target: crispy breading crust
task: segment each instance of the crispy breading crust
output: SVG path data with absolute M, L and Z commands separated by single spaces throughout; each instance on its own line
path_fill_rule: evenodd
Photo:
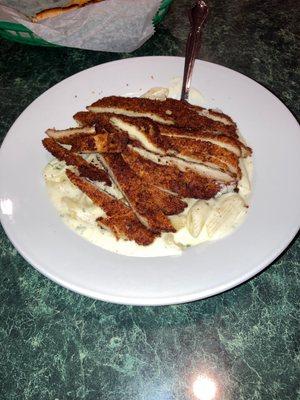
M 87 126 L 94 126 L 96 131 L 96 133 L 111 132 L 119 132 L 119 131 L 115 126 L 111 124 L 110 120 L 112 116 L 116 115 L 112 113 L 94 113 L 90 111 L 80 111 L 73 115 L 73 117 L 78 124 L 82 127 Z
M 186 103 L 190 109 L 194 110 L 201 113 L 206 113 L 203 115 L 207 115 L 209 117 L 216 117 L 221 118 L 221 119 L 226 121 L 226 124 L 230 125 L 234 125 L 236 128 L 236 123 L 233 121 L 231 117 L 226 114 L 223 113 L 223 112 L 212 109 L 207 109 L 203 107 L 197 105 L 193 105 L 189 103 Z
M 170 148 L 170 144 L 167 137 L 163 137 L 160 133 L 156 123 L 148 118 L 137 118 L 120 115 L 111 115 L 110 122 L 113 126 L 117 126 L 117 122 L 121 120 L 122 121 L 135 127 L 139 129 L 141 135 L 145 135 L 151 144 L 156 148 L 158 153 L 161 152 L 166 153 Z
M 133 211 L 120 200 L 118 200 L 98 189 L 94 185 L 82 178 L 81 178 L 69 170 L 66 170 L 66 173 L 71 182 L 89 197 L 95 205 L 99 206 L 106 213 L 107 217 L 101 217 L 97 219 L 99 225 L 110 230 L 115 234 L 117 238 L 126 238 L 129 240 L 133 240 L 137 243 L 144 246 L 151 244 L 154 240 L 156 236 L 154 233 L 145 228 L 137 218 Z
M 236 123 L 233 121 L 231 117 L 226 114 L 223 113 L 212 109 L 208 109 L 208 114 L 214 116 L 216 116 L 226 120 L 227 124 L 232 125 L 236 127 Z
M 106 171 L 96 167 L 95 165 L 89 163 L 80 156 L 73 153 L 57 143 L 53 138 L 45 138 L 42 142 L 44 147 L 56 158 L 61 161 L 65 161 L 67 165 L 71 165 L 77 167 L 80 174 L 83 176 L 95 181 L 100 181 L 106 183 L 107 185 L 111 185 L 111 181 Z
M 135 137 L 134 140 L 139 140 L 142 146 L 151 151 L 151 148 L 145 146 L 141 137 L 145 137 L 150 144 L 158 154 L 164 154 L 174 156 L 192 161 L 201 163 L 213 168 L 216 168 L 234 177 L 240 177 L 241 173 L 238 161 L 238 157 L 233 153 L 222 147 L 207 141 L 196 141 L 178 137 L 170 136 L 164 136 L 160 134 L 159 127 L 156 123 L 145 118 L 136 118 L 120 115 L 111 118 L 111 122 L 115 124 L 120 128 L 120 121 L 124 122 L 138 129 L 139 133 L 139 137 Z M 129 129 L 125 127 L 130 138 L 131 140 L 131 135 Z
M 93 103 L 88 109 L 91 111 L 101 108 L 104 113 L 106 108 L 111 109 L 132 111 L 142 113 L 154 114 L 162 119 L 162 123 L 170 121 L 178 126 L 202 129 L 212 132 L 224 134 L 237 137 L 236 126 L 222 123 L 211 119 L 205 116 L 201 115 L 188 104 L 188 103 L 173 99 L 168 98 L 164 101 L 160 101 L 143 98 L 133 98 L 114 96 L 108 96 L 110 97 L 105 97 Z
M 112 196 L 104 192 L 97 188 L 91 183 L 84 179 L 80 177 L 71 171 L 67 169 L 66 174 L 72 183 L 78 187 L 82 191 L 92 200 L 94 204 L 102 208 L 105 212 L 108 217 L 110 217 L 128 213 L 130 209 L 126 204 L 121 201 L 116 199 Z
M 62 144 L 70 144 L 74 138 L 78 137 L 82 137 L 86 136 L 93 135 L 97 132 L 96 131 L 94 127 L 86 126 L 82 126 L 84 127 L 71 128 L 64 130 L 48 129 L 46 130 L 46 134 L 50 137 L 54 139 L 58 142 Z
M 161 210 L 165 215 L 175 215 L 181 213 L 187 207 L 187 203 L 182 200 L 176 195 L 169 193 L 166 192 L 152 183 L 149 187 L 148 185 L 148 190 L 150 191 Z M 136 171 L 134 171 L 136 174 L 140 176 Z M 125 161 L 124 157 L 123 158 Z
M 97 115 L 97 119 L 95 123 L 95 128 L 97 132 L 99 131 L 105 130 L 108 132 L 113 133 L 117 133 L 121 131 L 111 123 L 111 119 L 114 115 L 115 114 L 107 113 L 100 113 L 98 114 Z
M 179 127 L 179 126 L 163 124 L 156 122 L 154 123 L 158 128 L 161 135 L 164 136 L 176 136 L 196 139 L 205 141 L 205 139 L 218 141 L 221 146 L 222 143 L 232 146 L 235 150 L 235 154 L 238 156 L 246 157 L 252 154 L 251 148 L 242 143 L 237 137 L 229 135 L 211 133 L 211 131 L 204 128 L 194 127 L 195 128 L 187 127 Z M 98 131 L 108 131 L 110 132 L 117 128 L 109 120 L 114 117 L 120 117 L 120 114 L 106 113 L 79 112 L 74 115 L 75 120 L 82 126 L 89 125 L 95 125 Z M 139 124 L 138 119 L 133 117 L 122 116 L 122 118 L 128 118 L 128 122 L 132 118 L 131 121 L 135 120 L 135 123 Z M 148 118 L 141 118 L 143 121 L 153 125 L 153 121 Z M 163 144 L 157 141 L 157 145 L 161 146 Z M 61 142 L 62 143 L 69 143 L 69 141 Z M 233 121 L 232 125 L 236 126 Z M 212 112 L 216 114 L 220 113 Z M 203 107 L 196 107 L 199 108 Z
M 241 174 L 238 158 L 235 154 L 215 144 L 205 141 L 198 141 L 190 140 L 185 138 L 171 137 L 167 137 L 170 144 L 170 147 L 176 150 L 178 154 L 178 157 L 182 157 L 187 156 L 199 161 L 203 163 L 211 163 L 223 171 L 239 178 L 240 178 Z
M 176 232 L 170 221 L 162 211 L 160 206 L 157 201 L 152 192 L 139 176 L 135 174 L 124 160 L 120 154 L 115 153 L 113 154 L 102 154 L 100 158 L 105 167 L 108 171 L 112 178 L 128 201 L 131 207 L 141 222 L 149 229 L 155 232 Z
M 209 199 L 215 196 L 221 189 L 221 184 L 213 180 L 201 176 L 195 172 L 190 170 L 182 171 L 175 166 L 169 165 L 160 165 L 143 157 L 135 151 L 132 147 L 127 147 L 125 151 L 122 154 L 123 157 L 130 166 L 141 178 L 146 180 L 150 184 L 160 187 L 171 192 L 176 193 L 182 197 L 187 198 Z
M 77 137 L 73 139 L 70 143 L 72 146 L 72 151 L 77 152 L 89 153 L 98 152 L 102 153 L 105 152 L 109 153 L 120 152 L 127 146 L 128 137 L 125 132 L 114 132 L 112 133 L 104 133 L 93 135 L 81 137 Z
M 178 127 L 176 126 L 159 124 L 155 124 L 158 126 L 160 134 L 163 136 L 178 137 L 182 137 L 187 139 L 196 140 L 200 140 L 205 141 L 214 140 L 218 145 L 222 146 L 222 144 L 229 145 L 234 149 L 234 153 L 238 156 L 246 157 L 252 154 L 251 148 L 246 146 L 246 145 L 236 138 L 225 135 L 219 134 L 217 135 L 206 132 L 201 129 L 193 129 Z
M 73 119 L 80 125 L 78 126 L 93 126 L 98 120 L 98 115 L 94 113 L 87 111 L 81 111 L 79 112 L 78 112 L 73 115 Z

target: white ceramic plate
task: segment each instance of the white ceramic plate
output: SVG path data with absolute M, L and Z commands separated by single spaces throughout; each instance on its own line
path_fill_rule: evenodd
M 225 239 L 189 249 L 178 257 L 140 258 L 120 256 L 101 249 L 84 240 L 64 225 L 48 198 L 42 175 L 42 170 L 51 157 L 42 147 L 41 143 L 46 127 L 64 128 L 73 125 L 72 115 L 100 97 L 111 95 L 139 95 L 154 86 L 169 86 L 171 78 L 182 75 L 183 59 L 175 57 L 145 57 L 127 59 L 100 65 L 81 72 L 63 81 L 50 89 L 33 102 L 21 115 L 10 129 L 1 148 L 0 159 L 0 190 L 1 220 L 8 237 L 25 259 L 44 275 L 63 286 L 87 296 L 111 302 L 140 305 L 161 305 L 185 302 L 203 298 L 222 292 L 243 282 L 255 275 L 270 263 L 284 250 L 298 230 L 300 218 L 300 159 L 299 155 L 300 137 L 298 124 L 286 107 L 272 94 L 253 80 L 224 67 L 205 62 L 196 62 L 192 85 L 203 94 L 208 106 L 218 108 L 233 117 L 247 141 L 254 151 L 254 185 L 252 202 L 247 219 L 239 229 Z

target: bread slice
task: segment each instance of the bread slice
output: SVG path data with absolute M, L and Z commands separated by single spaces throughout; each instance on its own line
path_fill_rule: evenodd
M 39 12 L 34 16 L 31 19 L 32 22 L 39 22 L 46 19 L 55 17 L 69 12 L 85 6 L 90 4 L 97 3 L 104 0 L 71 0 L 71 2 L 67 5 L 63 7 L 56 7 L 43 10 Z

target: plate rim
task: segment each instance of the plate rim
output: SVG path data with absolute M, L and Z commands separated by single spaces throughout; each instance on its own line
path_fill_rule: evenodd
M 97 293 L 93 290 L 77 286 L 64 280 L 52 275 L 40 265 L 35 263 L 27 253 L 15 239 L 10 237 L 9 228 L 9 224 L 1 210 L 0 215 L 0 220 L 6 235 L 16 249 L 26 261 L 44 276 L 63 287 L 76 293 L 90 297 L 94 299 L 105 301 L 117 304 L 135 305 L 144 306 L 159 306 L 175 304 L 180 304 L 199 300 L 225 292 L 247 281 L 258 274 L 275 260 L 289 245 L 295 237 L 300 227 L 300 221 L 289 231 L 289 235 L 281 243 L 281 245 L 274 250 L 271 255 L 253 269 L 228 283 L 199 292 L 193 292 L 188 294 L 161 296 L 163 297 L 156 296 L 152 298 L 147 297 L 143 298 L 134 296 L 130 297 L 112 294 Z M 27 109 L 39 101 L 40 97 L 45 95 L 56 86 L 61 85 L 67 80 L 90 70 L 98 68 L 108 64 L 115 63 L 133 62 L 142 59 L 163 59 L 167 61 L 170 59 L 183 63 L 184 58 L 175 56 L 147 56 L 143 57 L 133 57 L 111 61 L 88 68 L 78 72 L 66 78 L 52 86 L 42 93 L 26 107 L 13 123 L 6 134 L 0 148 L 0 160 L 6 143 L 9 139 L 10 133 L 13 129 L 15 124 Z M 298 123 L 293 114 L 284 103 L 267 88 L 255 80 L 242 73 L 221 65 L 213 63 L 207 61 L 197 60 L 198 62 L 216 66 L 227 71 L 233 72 L 254 83 L 270 94 L 272 98 L 281 104 L 292 119 Z

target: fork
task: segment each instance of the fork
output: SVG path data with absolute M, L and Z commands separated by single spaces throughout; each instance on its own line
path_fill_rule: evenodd
M 188 100 L 191 81 L 196 55 L 199 53 L 201 45 L 201 39 L 203 27 L 207 17 L 209 8 L 203 0 L 197 0 L 195 4 L 191 8 L 188 13 L 190 23 L 191 27 L 187 40 L 185 57 L 185 61 L 183 81 L 181 95 L 181 100 L 186 101 Z

